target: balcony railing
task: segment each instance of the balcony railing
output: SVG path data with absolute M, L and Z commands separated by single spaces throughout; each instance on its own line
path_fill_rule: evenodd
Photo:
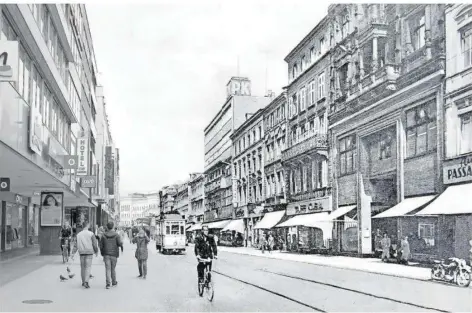
M 310 136 L 304 135 L 303 140 L 299 140 L 299 141 L 282 153 L 282 160 L 284 161 L 289 159 L 302 153 L 309 151 L 313 149 L 327 149 L 328 145 L 327 138 L 327 134 L 311 134 Z

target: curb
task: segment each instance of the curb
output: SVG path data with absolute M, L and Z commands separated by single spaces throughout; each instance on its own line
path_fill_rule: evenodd
M 286 261 L 296 262 L 319 266 L 322 267 L 327 267 L 348 270 L 362 272 L 367 273 L 387 276 L 406 279 L 425 282 L 426 281 L 433 281 L 429 278 L 420 278 L 408 276 L 391 274 L 382 272 L 370 271 L 363 269 L 353 268 L 349 268 L 337 265 L 331 265 L 314 263 L 301 260 L 288 260 L 265 256 L 267 255 L 256 255 L 245 252 L 236 252 L 225 250 L 220 250 L 223 252 L 238 254 L 257 257 L 261 257 L 269 259 L 273 259 L 277 260 Z

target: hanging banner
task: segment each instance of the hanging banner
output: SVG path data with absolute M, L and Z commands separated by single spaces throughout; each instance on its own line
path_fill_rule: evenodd
M 88 175 L 88 167 L 89 145 L 89 140 L 88 136 L 82 133 L 81 136 L 78 137 L 77 141 L 78 161 L 78 165 L 77 170 L 76 172 L 77 176 L 84 176 Z
M 41 192 L 41 226 L 62 226 L 63 199 L 64 196 L 62 192 Z

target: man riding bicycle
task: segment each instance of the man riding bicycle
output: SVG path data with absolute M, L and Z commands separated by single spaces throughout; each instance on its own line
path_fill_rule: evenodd
M 199 282 L 203 282 L 204 271 L 206 266 L 208 266 L 210 271 L 211 271 L 212 262 L 206 263 L 201 262 L 202 260 L 209 259 L 217 259 L 217 247 L 213 238 L 209 233 L 208 226 L 202 226 L 202 235 L 196 238 L 195 243 L 195 254 L 199 262 L 197 266 L 197 270 Z
M 72 229 L 70 226 L 68 221 L 65 221 L 64 224 L 61 229 L 59 239 L 60 239 L 60 243 L 61 251 L 62 253 L 63 247 L 64 243 L 65 245 L 65 240 L 67 239 L 69 240 L 68 247 L 68 251 L 70 256 L 71 250 L 71 246 L 70 242 L 72 235 Z

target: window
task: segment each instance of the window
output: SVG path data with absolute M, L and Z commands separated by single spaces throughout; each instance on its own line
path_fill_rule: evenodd
M 306 109 L 306 89 L 304 86 L 300 91 L 299 93 L 300 97 L 300 111 L 302 111 Z
M 392 154 L 392 152 L 393 134 L 389 131 L 380 134 L 379 147 L 379 159 L 382 160 L 391 158 Z
M 418 238 L 424 240 L 427 245 L 430 246 L 434 246 L 435 244 L 434 224 L 420 223 L 418 225 Z
M 354 173 L 356 166 L 355 167 L 356 150 L 356 139 L 355 135 L 351 135 L 342 139 L 339 141 L 340 169 L 340 175 L 344 175 Z
M 348 70 L 348 63 L 346 63 L 340 67 L 338 71 L 340 88 L 343 95 L 345 95 L 347 91 Z
M 318 99 L 323 99 L 321 98 L 325 97 L 325 73 L 323 72 L 319 74 L 318 79 Z
M 316 56 L 315 53 L 315 49 L 316 48 L 312 47 L 310 49 L 310 62 L 312 65 L 315 61 Z
M 472 112 L 470 112 L 460 116 L 461 124 L 461 133 L 460 148 L 460 152 L 461 154 L 465 153 L 472 152 Z
M 298 70 L 296 62 L 293 66 L 292 71 L 292 77 L 294 80 L 297 76 L 298 74 Z
M 301 58 L 301 72 L 303 72 L 306 68 L 306 58 L 304 54 Z
M 325 38 L 321 38 L 320 41 L 320 54 L 323 55 L 326 51 L 326 47 Z
M 307 191 L 308 190 L 307 177 L 307 170 L 308 170 L 306 166 L 304 166 L 303 169 L 303 191 Z
M 436 149 L 436 131 L 435 102 L 434 100 L 410 110 L 406 114 L 407 120 L 407 157 L 412 157 L 423 154 Z
M 469 27 L 467 30 L 462 32 L 461 37 L 461 46 L 464 63 L 464 68 L 466 68 L 472 66 L 472 27 Z
M 423 11 L 418 14 L 410 19 L 408 22 L 410 29 L 412 43 L 415 50 L 421 49 L 425 44 L 425 12 Z
M 315 84 L 315 80 L 312 80 L 309 85 L 310 99 L 310 105 L 312 105 L 314 104 L 316 99 L 315 95 L 316 89 Z

